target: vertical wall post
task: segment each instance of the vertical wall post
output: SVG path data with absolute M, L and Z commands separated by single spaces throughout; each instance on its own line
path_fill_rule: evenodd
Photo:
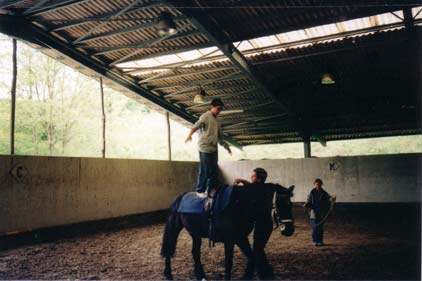
M 106 120 L 104 104 L 104 97 L 103 82 L 102 77 L 100 77 L 100 81 L 101 97 L 102 116 L 102 138 L 103 142 L 102 149 L 102 158 L 105 158 L 106 148 L 106 137 L 105 133 L 106 125 Z
M 303 138 L 304 144 L 304 157 L 306 158 L 310 158 L 311 156 L 311 146 L 310 139 L 309 135 L 305 135 Z
M 16 94 L 17 72 L 17 41 L 18 40 L 14 39 L 12 40 L 13 46 L 13 53 L 12 57 L 13 63 L 13 74 L 11 90 L 11 108 L 10 129 L 10 151 L 11 155 L 15 155 L 14 147 L 15 125 L 15 118 L 16 98 Z
M 171 143 L 171 129 L 169 117 L 169 112 L 166 112 L 167 129 L 168 143 L 168 160 L 170 161 L 172 160 Z

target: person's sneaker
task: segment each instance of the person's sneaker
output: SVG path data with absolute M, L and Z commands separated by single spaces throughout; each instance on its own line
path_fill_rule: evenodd
M 207 197 L 207 193 L 206 192 L 200 193 L 202 192 L 196 192 L 196 196 L 200 198 L 206 198 Z
M 314 242 L 313 241 L 313 246 L 318 246 L 318 243 Z
M 321 241 L 320 243 L 316 243 L 316 246 L 323 246 L 324 245 Z

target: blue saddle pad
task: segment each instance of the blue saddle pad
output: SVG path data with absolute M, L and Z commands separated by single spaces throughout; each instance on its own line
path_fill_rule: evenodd
M 204 211 L 204 206 L 207 198 L 201 198 L 196 196 L 196 192 L 189 192 L 184 195 L 178 208 L 177 212 L 182 213 L 202 214 Z M 233 188 L 232 186 L 226 185 L 228 186 L 221 187 L 216 194 L 214 198 L 213 205 L 213 211 L 215 215 L 223 211 L 229 204 Z
M 189 213 L 200 214 L 203 212 L 206 198 L 201 198 L 197 196 L 196 197 L 196 192 L 187 192 L 183 197 L 178 208 L 177 212 L 182 213 Z

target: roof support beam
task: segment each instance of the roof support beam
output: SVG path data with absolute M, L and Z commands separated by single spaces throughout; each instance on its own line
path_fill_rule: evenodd
M 168 79 L 173 79 L 180 78 L 184 77 L 188 75 L 197 75 L 201 74 L 212 73 L 222 71 L 233 70 L 233 68 L 231 67 L 218 67 L 214 68 L 210 68 L 187 73 L 183 73 L 171 74 L 158 77 L 145 78 L 139 82 L 141 84 L 157 81 Z
M 215 98 L 227 98 L 235 96 L 239 96 L 253 92 L 257 91 L 256 90 L 255 88 L 246 91 L 235 93 L 219 95 L 208 96 L 208 97 L 205 102 L 200 104 L 196 104 L 192 106 L 186 107 L 187 111 L 188 110 L 199 107 L 207 106 L 209 105 L 209 101 Z
M 168 40 L 175 39 L 179 39 L 183 38 L 188 37 L 195 34 L 197 32 L 195 31 L 191 32 L 186 32 L 185 34 L 173 35 L 168 35 L 160 38 L 152 39 L 152 41 L 144 45 L 144 47 L 138 47 L 138 50 L 137 50 L 126 55 L 110 63 L 110 67 L 111 66 L 128 61 L 131 61 L 131 58 L 142 51 L 142 49 L 148 46 L 162 42 Z
M 244 146 L 254 145 L 273 144 L 278 144 L 287 143 L 298 142 L 298 138 L 296 137 L 285 137 L 283 138 L 277 139 L 273 139 L 255 140 L 247 140 L 239 141 L 240 144 Z
M 206 56 L 187 61 L 183 62 L 174 63 L 168 64 L 164 64 L 159 66 L 160 69 L 168 69 L 177 68 L 181 66 L 182 65 L 186 65 L 198 63 L 203 62 L 208 62 L 216 60 L 228 59 L 223 55 L 217 55 L 215 56 Z M 161 55 L 156 54 L 154 55 L 149 55 L 137 57 L 133 57 L 129 60 L 122 61 L 125 62 L 132 61 L 147 58 L 155 58 L 161 56 Z M 212 43 L 204 43 L 209 45 L 204 47 L 214 47 L 216 46 Z M 219 51 L 219 49 L 216 49 L 216 51 Z
M 415 21 L 413 17 L 411 8 L 405 8 L 407 9 L 403 9 L 404 21 L 404 23 L 407 29 L 414 27 L 414 21 Z
M 246 128 L 234 128 L 224 129 L 224 127 L 222 128 L 224 132 L 229 133 L 235 133 L 248 131 L 249 132 L 260 132 L 265 131 L 262 133 L 267 133 L 272 130 L 278 132 L 280 132 L 280 124 L 272 124 L 274 125 L 262 126 L 256 126 L 256 125 Z
M 28 15 L 28 14 L 42 6 L 50 0 L 42 0 L 36 4 L 32 6 L 28 9 L 23 12 L 24 17 L 25 16 Z
M 278 138 L 287 137 L 293 137 L 298 136 L 298 134 L 293 132 L 287 132 L 282 133 L 270 133 L 266 134 L 261 133 L 255 134 L 242 135 L 238 135 L 234 136 L 234 138 L 240 141 L 244 141 L 256 139 L 275 138 L 280 137 Z
M 145 71 L 164 70 L 168 69 L 171 70 L 185 69 L 188 70 L 203 70 L 216 68 L 213 66 L 190 66 L 192 67 L 180 66 L 171 68 L 165 67 L 167 66 L 143 67 L 126 67 L 122 66 L 124 67 L 118 67 L 122 70 L 127 72 L 124 73 L 131 74 L 132 74 L 136 72 Z M 231 66 L 226 66 L 231 68 L 232 69 L 237 69 L 237 67 Z
M 195 80 L 193 81 L 179 83 L 175 84 L 163 85 L 159 85 L 155 86 L 155 88 L 160 90 L 172 88 L 177 87 L 187 87 L 192 86 L 194 87 L 203 85 L 210 84 L 217 82 L 229 81 L 233 80 L 246 79 L 245 75 L 238 73 L 240 72 L 234 72 L 236 73 L 231 73 L 224 76 L 212 79 Z M 233 75 L 236 74 L 238 75 Z
M 75 44 L 79 42 L 87 37 L 99 29 L 108 24 L 108 22 L 102 22 L 89 30 L 89 31 L 85 33 L 72 42 L 72 44 Z M 133 2 L 129 5 L 123 8 L 119 11 L 113 15 L 106 19 L 109 19 L 107 20 L 113 19 L 125 14 L 126 13 L 132 8 L 136 5 L 142 1 L 140 0 L 136 0 L 138 1 Z
M 129 33 L 135 31 L 139 31 L 156 26 L 157 22 L 158 21 L 155 20 L 133 26 L 121 29 L 94 35 L 86 37 L 85 38 L 80 40 L 78 43 L 86 43 L 92 41 L 106 38 L 118 35 Z M 184 16 L 174 17 L 174 21 L 183 20 L 188 19 Z
M 153 38 L 142 42 L 138 42 L 130 44 L 124 45 L 116 46 L 105 48 L 96 52 L 91 55 L 95 56 L 102 55 L 112 52 L 120 51 L 126 49 L 141 49 L 149 45 L 164 41 L 163 38 L 165 37 L 156 37 L 158 38 Z M 194 35 L 196 35 L 200 33 L 199 31 L 195 30 L 173 35 L 165 38 L 165 40 L 169 40 L 180 39 Z
M 326 147 L 327 143 L 326 145 L 326 139 L 321 134 L 316 132 L 316 133 L 314 132 L 311 136 L 311 138 L 313 138 L 317 140 L 322 146 Z
M 68 22 L 67 23 L 57 27 L 52 30 L 53 31 L 58 31 L 73 27 L 75 27 L 89 22 L 98 21 L 104 21 L 104 20 L 109 18 L 118 12 L 118 10 L 110 12 L 109 12 L 98 15 L 94 17 L 89 17 L 82 19 L 72 20 L 68 20 Z M 153 8 L 162 5 L 162 1 L 153 1 L 155 2 L 151 2 L 144 4 L 139 4 L 133 7 L 125 13 L 127 14 L 139 11 L 144 9 Z M 82 2 L 87 1 L 91 1 L 89 0 L 78 0 Z M 134 18 L 130 20 L 139 20 L 141 19 L 136 19 Z
M 283 114 L 279 114 L 268 116 L 263 117 L 254 119 L 249 121 L 233 124 L 222 127 L 226 129 L 232 128 L 241 127 L 245 125 L 249 125 L 249 124 L 263 121 L 273 119 L 279 117 L 287 116 L 286 115 L 286 113 L 281 113 Z
M 225 34 L 222 28 L 217 25 L 207 14 L 203 12 L 200 6 L 195 9 L 191 9 L 181 6 L 178 7 L 176 2 L 174 6 L 184 14 L 191 18 L 191 22 L 206 35 L 209 40 L 217 46 L 230 61 L 241 69 L 243 73 L 249 77 L 254 82 L 258 88 L 276 103 L 282 110 L 286 112 L 288 111 L 287 107 L 277 100 L 273 94 L 259 81 L 249 63 L 240 51 L 237 50 L 229 38 Z
M 238 89 L 239 87 L 246 88 L 251 87 L 255 87 L 255 84 L 251 83 L 245 83 L 241 85 L 224 85 L 218 86 L 204 87 L 204 85 L 201 85 L 202 89 L 209 92 L 212 91 L 227 89 Z M 195 93 L 198 91 L 195 89 L 184 89 L 186 90 L 179 91 L 165 95 L 166 98 L 172 98 L 178 95 L 183 95 Z M 181 101 L 179 102 L 183 102 L 185 101 Z M 254 88 L 255 90 L 257 89 L 255 88 Z
M 231 108 L 231 107 L 227 110 L 239 110 L 246 111 L 254 109 L 265 106 L 268 106 L 273 104 L 273 101 L 265 102 L 262 103 L 249 106 L 244 107 L 246 106 Z M 207 106 L 205 105 L 209 105 L 205 103 L 203 103 L 202 102 L 201 107 Z M 228 104 L 226 104 L 225 107 L 226 109 L 228 106 Z M 190 108 L 193 109 L 195 108 Z
M 7 7 L 18 3 L 24 1 L 22 0 L 2 0 L 4 1 L 0 1 L 0 9 L 6 8 Z
M 153 76 L 148 78 L 149 80 L 153 79 L 157 79 L 162 76 L 165 76 L 166 73 L 164 72 L 156 74 Z M 200 57 L 201 58 L 206 57 L 211 55 L 216 51 L 212 51 L 205 54 Z M 190 63 L 188 62 L 183 62 L 179 65 L 182 66 L 183 66 Z M 169 72 L 173 72 L 174 71 L 170 69 Z
M 66 8 L 77 5 L 87 2 L 92 0 L 53 0 L 55 1 L 50 1 L 48 5 L 43 6 L 38 9 L 34 10 L 31 12 L 26 14 L 26 16 L 31 17 L 38 16 L 47 13 L 56 11 L 61 9 Z
M 136 56 L 131 58 L 131 61 L 141 60 L 146 59 L 155 58 L 163 56 L 177 54 L 190 51 L 206 48 L 214 47 L 214 45 L 210 43 L 200 43 L 202 44 L 198 44 L 189 46 L 173 47 L 175 46 L 157 46 L 157 47 L 165 49 L 171 49 L 166 51 L 161 51 L 160 53 L 156 53 L 147 55 Z M 179 67 L 170 67 L 160 66 L 156 68 L 155 67 L 147 68 L 139 68 L 143 70 L 160 69 L 169 69 L 173 68 L 177 69 Z
M 197 88 L 199 86 L 203 86 L 211 84 L 217 82 L 232 80 L 245 79 L 246 77 L 242 75 L 239 75 L 240 72 L 234 72 L 227 75 L 214 79 L 208 79 L 201 84 L 196 84 L 185 89 L 172 93 L 172 95 L 178 95 L 176 94 L 184 93 Z M 173 86 L 175 85 L 170 86 L 156 87 L 156 89 L 160 89 L 160 90 L 164 89 L 175 88 L 174 87 L 186 85 L 187 84 L 181 84 L 183 85 L 179 85 Z

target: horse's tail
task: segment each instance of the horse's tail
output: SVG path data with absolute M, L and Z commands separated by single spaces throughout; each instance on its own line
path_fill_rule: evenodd
M 161 257 L 173 257 L 174 253 L 175 253 L 178 236 L 183 227 L 180 217 L 180 215 L 177 211 L 181 201 L 185 193 L 178 196 L 172 204 L 169 211 L 169 215 L 166 223 L 163 238 L 161 252 Z

